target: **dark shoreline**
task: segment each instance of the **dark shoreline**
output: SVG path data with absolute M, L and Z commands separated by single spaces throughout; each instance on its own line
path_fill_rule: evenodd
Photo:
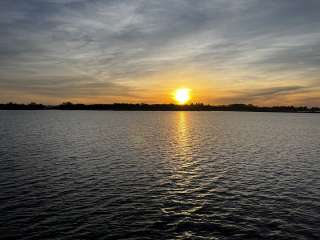
M 282 106 L 262 107 L 249 104 L 240 104 L 222 105 L 214 106 L 216 105 L 194 104 L 185 105 L 165 104 L 134 104 L 124 103 L 102 104 L 92 104 L 88 105 L 82 104 L 75 104 L 68 102 L 57 105 L 46 105 L 33 103 L 27 104 L 20 104 L 14 103 L 0 104 L 0 110 L 85 110 L 118 111 L 231 111 L 254 112 L 277 112 L 300 113 L 320 113 L 320 107 L 309 107 L 303 106 L 299 107 L 291 106 Z

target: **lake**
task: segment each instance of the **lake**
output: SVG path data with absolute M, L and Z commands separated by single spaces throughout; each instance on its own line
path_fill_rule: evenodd
M 320 239 L 320 114 L 220 112 L 126 112 L 104 111 L 0 111 L 0 233 L 2 239 Z

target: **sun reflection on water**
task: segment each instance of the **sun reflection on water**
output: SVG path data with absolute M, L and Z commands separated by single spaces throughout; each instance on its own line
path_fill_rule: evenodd
M 187 117 L 187 113 L 185 112 L 179 112 L 177 123 L 177 142 L 176 151 L 177 149 L 176 155 L 180 158 L 185 161 L 190 159 L 192 155 L 191 142 L 189 141 L 191 141 L 188 128 Z
M 197 156 L 197 149 L 199 142 L 196 141 L 197 137 L 193 130 L 191 122 L 191 118 L 192 113 L 188 112 L 178 112 L 175 119 L 176 123 L 173 152 L 171 160 L 171 165 L 173 168 L 172 174 L 169 179 L 172 187 L 168 191 L 166 195 L 166 206 L 160 210 L 168 217 L 173 216 L 179 216 L 180 221 L 172 224 L 183 224 L 185 218 L 191 218 L 189 217 L 197 218 L 195 214 L 202 209 L 205 203 L 201 194 L 199 194 L 201 183 L 201 170 Z

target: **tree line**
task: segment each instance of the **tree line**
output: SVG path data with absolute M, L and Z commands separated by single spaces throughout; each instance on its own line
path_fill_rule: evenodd
M 168 104 L 147 104 L 141 103 L 137 104 L 127 103 L 99 104 L 76 104 L 69 102 L 65 102 L 61 104 L 57 105 L 48 105 L 33 103 L 27 104 L 23 104 L 15 103 L 9 102 L 11 103 L 0 104 L 0 110 L 103 110 L 126 111 L 236 111 L 259 112 L 303 112 L 320 113 L 320 107 L 312 107 L 302 106 L 298 107 L 294 106 L 281 106 L 263 107 L 250 104 L 241 104 L 219 105 L 208 105 L 200 103 L 184 105 Z

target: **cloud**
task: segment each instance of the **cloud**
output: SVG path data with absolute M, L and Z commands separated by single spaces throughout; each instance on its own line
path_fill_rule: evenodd
M 85 83 L 109 86 L 121 86 L 118 94 L 128 94 L 122 89 L 130 89 L 134 87 L 148 88 L 148 76 L 163 73 L 182 66 L 198 68 L 210 73 L 223 72 L 224 79 L 213 78 L 211 88 L 217 83 L 227 91 L 232 91 L 241 81 L 249 90 L 260 84 L 271 84 L 270 89 L 276 90 L 279 85 L 308 87 L 320 84 L 317 78 L 320 73 L 319 65 L 320 35 L 320 2 L 316 0 L 300 1 L 285 0 L 279 1 L 245 0 L 232 1 L 228 0 L 165 0 L 161 1 L 151 0 L 125 1 L 79 0 L 5 0 L 0 2 L 0 74 L 2 83 L 6 78 L 17 82 L 9 88 L 24 89 L 29 93 L 40 91 L 37 84 L 41 76 L 45 76 L 42 81 L 46 89 L 43 94 L 60 96 L 57 92 L 73 95 L 83 96 Z M 53 79 L 61 75 L 62 83 L 58 92 Z M 258 86 L 256 96 L 249 95 L 249 99 L 264 93 Z M 95 95 L 98 90 L 91 88 L 85 93 Z M 169 80 L 163 79 L 163 85 Z
M 289 86 L 285 87 L 277 87 L 262 89 L 256 89 L 249 91 L 251 92 L 244 93 L 245 96 L 250 99 L 250 98 L 254 98 L 269 97 L 267 98 L 273 97 L 276 95 L 281 95 L 290 93 L 294 93 L 304 91 L 308 89 L 307 87 L 301 86 Z
M 308 86 L 310 87 L 302 86 L 284 86 L 280 87 L 259 88 L 236 90 L 227 92 L 211 100 L 217 104 L 247 103 L 262 105 L 304 105 L 315 106 L 320 103 L 320 88 L 317 86 Z
M 134 93 L 134 89 L 114 83 L 110 82 L 97 82 L 96 80 L 85 77 L 86 76 L 79 77 L 69 76 L 71 77 L 62 76 L 51 77 L 45 76 L 43 77 L 38 77 L 38 79 L 33 78 L 31 79 L 6 79 L 0 78 L 0 90 L 5 91 L 7 90 L 20 92 L 21 93 L 29 91 L 37 95 L 48 96 L 61 97 L 62 99 L 68 97 L 77 97 L 102 96 L 106 95 L 111 96 L 118 96 L 135 97 Z

